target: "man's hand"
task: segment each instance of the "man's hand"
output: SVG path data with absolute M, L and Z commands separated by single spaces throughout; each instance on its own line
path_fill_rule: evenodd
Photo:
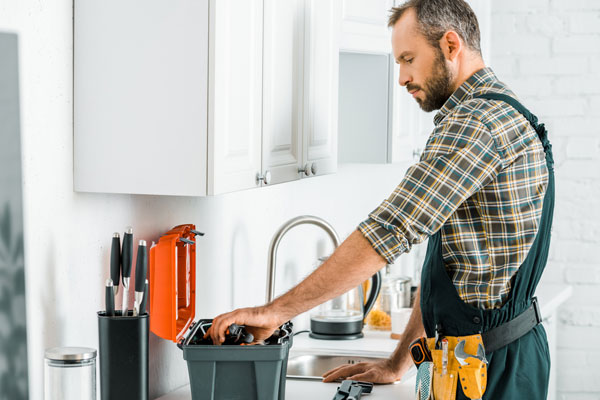
M 225 332 L 232 323 L 245 326 L 247 331 L 253 335 L 255 342 L 259 342 L 269 338 L 276 329 L 285 321 L 281 321 L 275 313 L 268 310 L 265 305 L 261 307 L 245 308 L 235 310 L 231 312 L 220 315 L 214 318 L 212 325 L 206 333 L 205 338 L 210 337 L 214 344 L 221 345 L 225 339 Z
M 323 375 L 323 382 L 332 382 L 338 379 L 346 379 L 370 382 L 375 383 L 392 383 L 401 379 L 401 378 L 405 371 L 398 371 L 392 367 L 391 360 L 388 359 L 377 362 L 363 362 L 352 365 L 343 365 L 329 371 Z

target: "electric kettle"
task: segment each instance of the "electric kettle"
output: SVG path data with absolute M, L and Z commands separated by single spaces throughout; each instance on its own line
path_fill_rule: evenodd
M 335 340 L 340 340 L 357 339 L 364 336 L 362 332 L 364 320 L 374 304 L 381 287 L 381 273 L 379 271 L 371 277 L 371 284 L 366 302 L 362 284 L 355 288 L 341 295 L 322 304 L 313 310 L 310 315 L 310 323 L 311 331 L 309 336 L 316 339 Z M 327 257 L 319 258 L 321 262 L 325 261 Z

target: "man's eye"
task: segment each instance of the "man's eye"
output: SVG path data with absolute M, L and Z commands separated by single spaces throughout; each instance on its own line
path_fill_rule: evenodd
M 406 62 L 409 64 L 411 64 L 414 59 L 415 58 L 409 58 L 411 59 L 406 59 Z

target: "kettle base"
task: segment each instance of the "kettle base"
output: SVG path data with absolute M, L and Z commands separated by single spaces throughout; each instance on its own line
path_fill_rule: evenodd
M 364 336 L 362 332 L 363 326 L 363 322 L 362 318 L 352 320 L 332 321 L 330 320 L 326 321 L 321 319 L 311 318 L 310 325 L 310 332 L 309 336 L 312 338 L 326 340 L 349 340 L 361 338 Z
M 364 334 L 361 332 L 353 334 L 324 334 L 312 332 L 310 332 L 308 336 L 314 339 L 325 340 L 351 340 L 358 339 L 364 337 Z

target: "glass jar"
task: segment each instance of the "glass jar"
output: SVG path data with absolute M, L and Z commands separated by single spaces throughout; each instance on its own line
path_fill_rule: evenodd
M 75 347 L 59 347 L 46 349 L 45 356 L 44 379 L 44 400 L 96 400 L 96 359 L 97 351 L 91 348 Z
M 392 312 L 410 306 L 411 279 L 407 277 L 399 277 L 387 275 L 383 280 L 380 293 L 371 312 L 367 317 L 367 323 L 370 329 L 388 331 L 392 330 Z

